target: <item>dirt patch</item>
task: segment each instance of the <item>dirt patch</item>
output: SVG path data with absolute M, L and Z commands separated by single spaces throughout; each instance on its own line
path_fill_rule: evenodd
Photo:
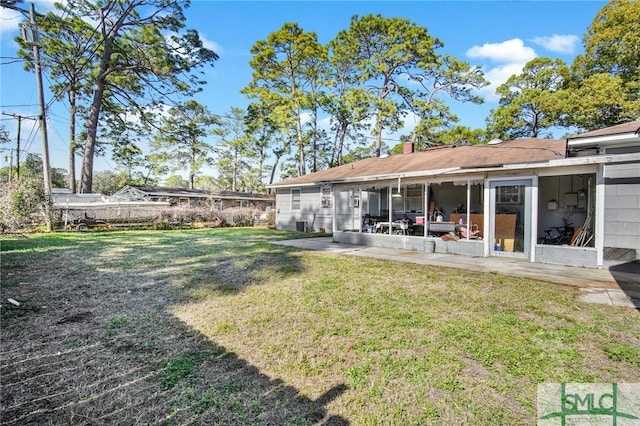
M 2 318 L 0 364 L 2 425 L 70 424 L 79 425 L 166 424 L 306 424 L 322 421 L 334 424 L 346 424 L 344 420 L 327 413 L 324 405 L 345 389 L 328 389 L 323 399 L 311 400 L 300 395 L 296 389 L 262 373 L 252 365 L 186 326 L 169 313 L 169 308 L 187 297 L 171 283 L 176 281 L 170 272 L 144 262 L 126 263 L 131 253 L 124 253 L 106 265 L 96 261 L 95 252 L 89 253 L 75 246 L 65 246 L 29 257 L 28 263 L 19 253 L 3 255 L 2 282 L 21 283 L 2 287 Z M 6 304 L 8 297 L 18 301 L 20 306 Z M 108 250 L 108 241 L 102 251 Z

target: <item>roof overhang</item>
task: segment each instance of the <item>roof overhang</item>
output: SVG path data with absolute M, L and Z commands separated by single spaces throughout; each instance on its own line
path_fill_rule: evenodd
M 51 204 L 55 208 L 67 208 L 71 209 L 86 208 L 102 208 L 125 207 L 137 207 L 166 206 L 170 206 L 170 203 L 166 202 L 144 201 L 120 201 L 98 202 L 67 202 L 57 201 Z
M 637 131 L 632 133 L 625 133 L 614 135 L 607 135 L 578 138 L 569 138 L 567 142 L 568 148 L 578 148 L 594 146 L 603 146 L 607 147 L 626 146 L 630 143 L 640 143 L 640 135 Z
M 213 194 L 207 197 L 216 200 L 237 200 L 258 201 L 273 201 L 275 197 L 272 197 L 240 196 L 222 195 Z
M 443 176 L 452 176 L 475 175 L 480 173 L 495 172 L 514 172 L 520 170 L 528 170 L 567 167 L 585 166 L 601 164 L 611 164 L 625 162 L 640 162 L 640 153 L 598 155 L 594 156 L 562 158 L 536 162 L 506 164 L 489 167 L 467 168 L 456 167 L 452 168 L 380 175 L 366 176 L 351 178 L 328 179 L 298 184 L 279 185 L 275 184 L 269 186 L 273 188 L 290 188 L 313 187 L 324 185 L 369 182 L 414 178 L 425 178 Z

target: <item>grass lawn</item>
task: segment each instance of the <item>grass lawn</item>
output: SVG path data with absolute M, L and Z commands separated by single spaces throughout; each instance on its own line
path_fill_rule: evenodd
M 302 251 L 269 243 L 300 234 L 262 229 L 227 229 L 176 231 L 135 231 L 45 234 L 1 239 L 1 425 L 41 424 L 169 424 L 288 425 L 323 424 L 385 425 L 440 424 L 511 425 L 536 423 L 536 385 L 543 382 L 640 382 L 640 315 L 637 310 L 578 302 L 577 289 L 528 279 L 317 252 Z M 19 301 L 20 307 L 7 303 L 8 297 Z

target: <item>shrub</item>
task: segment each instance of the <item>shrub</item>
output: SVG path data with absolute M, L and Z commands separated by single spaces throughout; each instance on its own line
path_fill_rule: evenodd
M 224 221 L 225 226 L 235 227 L 248 226 L 254 226 L 255 217 L 260 213 L 256 209 L 250 208 L 228 208 L 230 209 L 219 210 L 219 212 L 222 217 Z
M 43 218 L 42 213 L 45 200 L 45 196 L 42 183 L 35 179 L 24 179 L 17 182 L 11 182 L 3 184 L 0 188 L 0 228 L 3 230 L 9 230 L 13 231 L 26 228 L 35 225 L 41 224 Z
M 267 222 L 267 226 L 271 228 L 275 228 L 276 224 L 276 211 L 274 210 L 270 210 L 266 212 Z
M 250 208 L 232 208 L 220 210 L 207 207 L 179 206 L 175 206 L 163 210 L 160 215 L 156 223 L 156 227 L 179 226 L 184 226 L 188 225 L 192 226 L 221 227 L 228 226 L 232 227 L 253 226 L 254 222 L 254 217 L 258 214 L 257 210 Z

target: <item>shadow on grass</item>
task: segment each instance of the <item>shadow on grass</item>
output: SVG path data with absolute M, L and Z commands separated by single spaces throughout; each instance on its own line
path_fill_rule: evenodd
M 1 425 L 46 424 L 103 425 L 149 424 L 284 425 L 347 425 L 347 419 L 329 413 L 326 406 L 348 389 L 345 384 L 336 384 L 315 399 L 302 395 L 296 388 L 265 374 L 251 364 L 182 323 L 169 312 L 171 307 L 192 297 L 194 287 L 203 286 L 235 292 L 251 285 L 263 285 L 268 275 L 302 273 L 303 269 L 293 251 L 271 246 L 267 249 L 263 241 L 247 239 L 243 241 L 216 240 L 204 233 L 183 237 L 174 237 L 153 253 L 125 250 L 135 236 L 126 243 L 119 239 L 82 240 L 66 246 L 58 241 L 47 251 L 14 253 L 3 257 L 2 280 L 10 278 L 22 283 L 2 289 L 2 301 L 10 297 L 22 302 L 20 307 L 2 309 L 31 310 L 25 315 L 3 315 L 0 372 L 2 378 Z

